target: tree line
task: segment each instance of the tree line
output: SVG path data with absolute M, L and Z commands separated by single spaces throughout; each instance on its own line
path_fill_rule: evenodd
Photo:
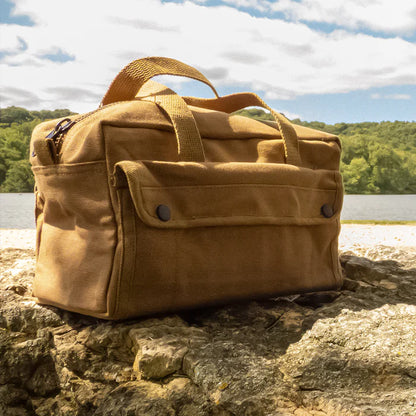
M 345 192 L 351 194 L 416 194 L 416 122 L 405 122 L 401 121 L 389 122 L 337 123 L 333 125 L 315 121 L 307 122 L 295 119 L 293 123 L 335 134 L 340 137 L 343 149 L 341 159 L 341 170 L 344 180 Z M 0 110 L 0 192 L 33 192 L 34 181 L 29 162 L 29 146 L 32 129 L 39 123 L 48 119 L 53 119 L 76 114 L 66 109 L 34 111 L 30 111 L 19 107 L 9 107 Z M 250 109 L 237 112 L 242 115 L 263 120 L 273 120 L 272 116 L 260 109 Z

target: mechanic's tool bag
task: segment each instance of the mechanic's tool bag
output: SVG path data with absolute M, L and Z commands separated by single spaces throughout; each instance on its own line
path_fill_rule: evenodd
M 241 93 L 218 97 L 214 88 L 200 72 L 178 61 L 166 58 L 145 58 L 131 63 L 117 75 L 103 99 L 99 109 L 90 113 L 42 123 L 34 129 L 31 145 L 31 157 L 36 183 L 37 261 L 33 293 L 39 302 L 79 313 L 107 319 L 117 319 L 233 301 L 339 288 L 342 279 L 338 256 L 338 239 L 343 192 L 341 176 L 339 172 L 340 142 L 336 136 L 290 123 L 284 116 L 272 110 L 254 93 Z M 149 79 L 160 74 L 180 75 L 199 80 L 212 88 L 217 98 L 208 99 L 179 96 L 164 86 Z M 276 122 L 260 121 L 231 113 L 248 106 L 259 106 L 269 109 Z

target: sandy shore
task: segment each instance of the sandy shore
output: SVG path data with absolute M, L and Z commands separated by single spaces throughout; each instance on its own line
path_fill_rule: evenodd
M 339 241 L 340 251 L 349 252 L 376 260 L 391 259 L 406 263 L 416 267 L 416 226 L 412 225 L 373 225 L 351 224 L 343 224 Z M 11 248 L 34 249 L 35 245 L 35 230 L 31 229 L 20 230 L 4 229 L 0 229 L 0 249 Z
M 408 267 L 416 267 L 416 225 L 373 225 L 351 224 L 344 224 L 342 227 L 339 242 L 339 247 L 341 251 L 348 252 L 375 260 L 395 260 Z
M 416 225 L 375 225 L 353 224 L 343 224 L 341 230 L 339 241 L 340 247 L 343 250 L 354 250 L 365 247 L 370 250 L 372 246 L 387 246 L 399 248 L 410 247 L 416 248 Z
M 0 229 L 0 249 L 10 248 L 33 249 L 35 248 L 35 244 L 36 230 L 32 229 Z

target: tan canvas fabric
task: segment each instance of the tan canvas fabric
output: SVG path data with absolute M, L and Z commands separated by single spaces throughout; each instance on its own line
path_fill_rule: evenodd
M 37 259 L 34 293 L 39 302 L 106 319 L 118 319 L 230 301 L 337 288 L 342 279 L 338 258 L 338 238 L 343 191 L 339 170 L 340 144 L 336 136 L 292 124 L 274 110 L 275 122 L 263 122 L 231 114 L 234 110 L 254 105 L 269 108 L 254 94 L 244 93 L 210 99 L 180 97 L 166 87 L 148 80 L 153 76 L 162 73 L 188 76 L 210 84 L 201 73 L 179 62 L 163 58 L 149 58 L 131 63 L 118 75 L 105 96 L 102 107 L 91 113 L 43 123 L 34 129 L 31 145 L 31 161 L 36 181 Z

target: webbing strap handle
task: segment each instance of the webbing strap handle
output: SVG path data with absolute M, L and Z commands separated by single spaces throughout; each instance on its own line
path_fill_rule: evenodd
M 146 99 L 153 101 L 167 112 L 172 121 L 178 141 L 178 149 L 181 160 L 190 160 L 199 161 L 204 160 L 202 144 L 200 136 L 191 112 L 187 109 L 186 104 L 230 113 L 249 106 L 257 106 L 262 107 L 270 111 L 276 122 L 284 144 L 286 163 L 301 166 L 297 135 L 292 125 L 284 116 L 270 108 L 260 97 L 253 93 L 240 93 L 219 97 L 215 89 L 205 76 L 194 68 L 179 61 L 170 58 L 156 57 L 150 57 L 134 61 L 127 65 L 116 77 L 113 81 L 103 99 L 100 105 L 105 105 L 114 102 L 134 99 L 144 84 L 154 76 L 165 74 L 183 76 L 198 80 L 210 86 L 217 98 L 213 99 L 206 99 L 190 97 L 181 98 L 172 91 L 165 87 L 164 92 L 149 95 Z
M 201 162 L 205 161 L 205 157 L 201 137 L 192 113 L 183 99 L 172 90 L 163 85 L 153 81 L 149 81 L 141 90 L 137 98 L 155 103 L 164 110 L 172 122 L 177 139 L 178 153 L 178 157 L 180 161 L 188 161 Z
M 170 58 L 158 57 L 149 57 L 147 58 L 139 59 L 132 62 L 122 69 L 112 82 L 101 102 L 101 106 L 115 102 L 121 101 L 132 100 L 144 84 L 153 77 L 159 75 L 172 75 L 188 77 L 202 82 L 209 86 L 218 98 L 218 94 L 210 82 L 204 75 L 194 68 L 181 62 Z
M 212 99 L 208 99 L 192 97 L 183 97 L 184 101 L 189 105 L 230 113 L 251 106 L 256 106 L 264 108 L 270 111 L 274 118 L 281 134 L 284 145 L 286 163 L 298 166 L 301 166 L 301 160 L 299 151 L 298 138 L 295 130 L 292 124 L 281 114 L 275 111 L 270 107 L 258 96 L 256 94 L 247 92 L 248 93 L 237 93 Z

